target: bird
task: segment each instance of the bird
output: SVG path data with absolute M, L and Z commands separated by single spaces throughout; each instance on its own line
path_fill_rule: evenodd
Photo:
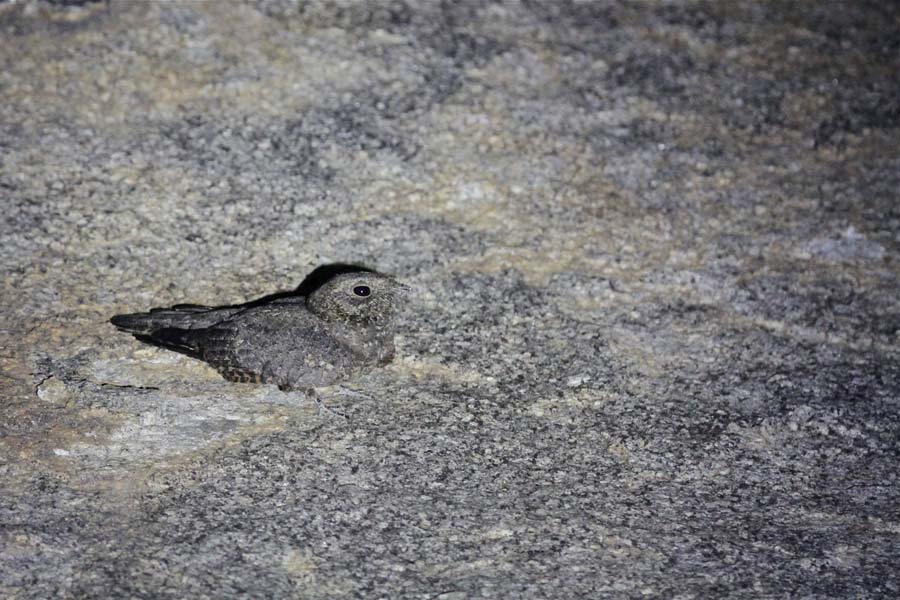
M 275 384 L 283 391 L 304 391 L 321 404 L 314 390 L 345 382 L 370 369 L 390 363 L 395 353 L 394 336 L 398 309 L 409 288 L 390 276 L 365 268 L 346 269 L 342 264 L 335 269 L 319 267 L 308 276 L 295 293 L 276 294 L 242 305 L 215 307 L 192 304 L 180 304 L 167 308 L 154 308 L 147 312 L 114 315 L 109 321 L 120 330 L 131 334 L 140 341 L 201 360 L 214 367 L 227 381 L 240 383 Z

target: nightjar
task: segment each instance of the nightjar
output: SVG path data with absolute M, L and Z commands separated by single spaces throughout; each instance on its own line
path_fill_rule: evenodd
M 283 294 L 243 305 L 215 307 L 183 304 L 142 313 L 115 315 L 110 322 L 120 329 L 133 334 L 138 340 L 185 354 L 209 363 L 229 381 L 249 383 L 272 383 L 284 390 L 303 390 L 311 392 L 316 388 L 342 383 L 371 368 L 390 362 L 394 354 L 394 316 L 408 288 L 389 276 L 368 270 L 335 273 L 300 295 Z

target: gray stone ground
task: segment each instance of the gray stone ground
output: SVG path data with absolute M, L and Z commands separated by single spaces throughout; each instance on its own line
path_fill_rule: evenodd
M 880 1 L 406 2 L 7 2 L 0 3 L 0 159 L 3 373 L 0 383 L 0 598 L 43 598 L 898 597 L 900 591 L 900 4 Z M 372 397 L 330 399 L 349 419 L 320 415 L 306 400 L 268 386 L 228 384 L 200 362 L 141 345 L 106 322 L 111 314 L 179 302 L 232 303 L 295 287 L 315 265 L 356 261 L 396 275 L 417 289 L 403 315 L 396 363 L 351 384 Z

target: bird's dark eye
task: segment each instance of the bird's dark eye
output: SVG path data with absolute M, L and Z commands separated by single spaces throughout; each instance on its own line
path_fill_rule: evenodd
M 369 286 L 359 285 L 353 288 L 353 293 L 360 297 L 366 297 L 371 294 L 371 290 Z

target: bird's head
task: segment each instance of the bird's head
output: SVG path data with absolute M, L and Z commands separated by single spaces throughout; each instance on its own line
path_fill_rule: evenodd
M 318 287 L 307 296 L 307 305 L 311 312 L 329 322 L 341 322 L 356 325 L 383 327 L 387 325 L 402 304 L 403 297 L 410 289 L 389 276 L 370 271 L 360 271 L 337 274 Z

